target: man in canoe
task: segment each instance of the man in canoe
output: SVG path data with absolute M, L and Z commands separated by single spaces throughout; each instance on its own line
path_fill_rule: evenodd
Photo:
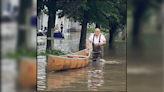
M 89 39 L 88 45 L 88 49 L 91 49 L 91 42 L 92 44 L 93 52 L 92 56 L 93 56 L 92 60 L 95 61 L 98 59 L 96 58 L 102 59 L 103 57 L 103 45 L 106 44 L 106 40 L 104 36 L 105 35 L 100 34 L 100 30 L 101 29 L 97 28 L 95 29 L 95 33 L 90 36 Z

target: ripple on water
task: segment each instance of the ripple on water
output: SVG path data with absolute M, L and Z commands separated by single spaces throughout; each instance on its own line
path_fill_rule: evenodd
M 114 60 L 112 61 L 105 61 L 105 64 L 121 64 L 123 62 L 119 62 Z
M 37 56 L 37 60 L 38 58 L 37 63 L 37 90 L 45 90 L 46 88 L 46 65 L 47 65 L 46 61 L 46 57 L 44 56 Z

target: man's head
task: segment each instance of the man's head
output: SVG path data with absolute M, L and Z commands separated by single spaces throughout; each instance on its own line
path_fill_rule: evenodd
M 63 24 L 63 20 L 61 23 Z
M 95 34 L 97 37 L 100 33 L 100 30 L 101 29 L 97 28 L 95 30 Z
M 58 24 L 55 25 L 58 26 Z

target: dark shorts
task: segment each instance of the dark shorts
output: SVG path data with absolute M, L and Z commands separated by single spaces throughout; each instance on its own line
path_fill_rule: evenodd
M 95 59 L 99 58 L 102 59 L 103 57 L 103 46 L 94 45 L 93 48 L 92 58 Z

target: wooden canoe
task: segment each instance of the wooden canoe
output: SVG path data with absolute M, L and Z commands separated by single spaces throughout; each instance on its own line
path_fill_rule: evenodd
M 90 53 L 87 49 L 83 49 L 85 50 L 82 50 L 78 52 L 67 55 L 59 56 L 49 55 L 48 58 L 48 67 L 49 71 L 65 70 L 72 69 L 80 68 L 85 66 L 88 65 L 89 61 Z

